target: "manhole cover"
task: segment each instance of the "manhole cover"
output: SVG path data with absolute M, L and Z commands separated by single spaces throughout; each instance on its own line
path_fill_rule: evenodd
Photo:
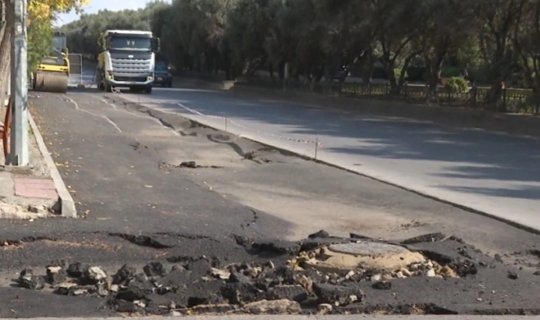
M 399 270 L 413 263 L 417 263 L 425 261 L 424 256 L 417 252 L 413 252 L 403 247 L 379 242 L 360 241 L 356 243 L 346 243 L 329 245 L 328 247 L 323 247 L 317 256 L 304 262 L 304 267 L 313 268 L 323 271 L 341 273 L 346 273 L 357 268 L 361 268 L 369 270 L 381 270 L 392 271 Z
M 348 243 L 334 244 L 329 246 L 329 250 L 336 252 L 358 256 L 363 256 L 378 257 L 388 255 L 396 255 L 408 253 L 410 251 L 403 247 L 379 242 L 360 241 L 356 243 Z

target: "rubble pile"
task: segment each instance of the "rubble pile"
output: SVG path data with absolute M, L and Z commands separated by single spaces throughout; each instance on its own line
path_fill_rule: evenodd
M 287 313 L 339 313 L 341 307 L 362 304 L 366 296 L 366 288 L 377 290 L 391 290 L 393 281 L 417 277 L 448 279 L 463 277 L 476 272 L 476 263 L 468 259 L 441 261 L 430 259 L 420 251 L 411 250 L 402 245 L 357 238 L 335 238 L 322 231 L 301 242 L 238 240 L 253 255 L 269 254 L 275 258 L 220 265 L 219 259 L 202 256 L 178 265 L 166 265 L 160 262 L 151 262 L 141 268 L 125 265 L 109 276 L 102 267 L 77 262 L 67 265 L 63 262 L 47 265 L 44 275 L 38 275 L 31 269 L 22 270 L 17 281 L 20 287 L 37 290 L 49 290 L 59 295 L 82 296 L 98 296 L 107 299 L 108 305 L 118 312 L 133 314 L 212 314 L 235 313 L 264 314 Z

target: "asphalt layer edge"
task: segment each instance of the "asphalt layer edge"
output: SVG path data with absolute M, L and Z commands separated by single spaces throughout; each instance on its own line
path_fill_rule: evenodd
M 75 203 L 64 182 L 59 172 L 55 163 L 50 155 L 42 136 L 30 112 L 29 111 L 28 116 L 29 122 L 40 152 L 44 159 L 48 167 L 56 189 L 58 193 L 59 197 L 60 207 L 62 217 L 77 218 L 77 213 Z

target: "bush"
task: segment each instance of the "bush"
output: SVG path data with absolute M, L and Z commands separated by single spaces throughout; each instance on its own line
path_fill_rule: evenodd
M 460 77 L 451 77 L 446 83 L 445 88 L 449 90 L 453 93 L 464 93 L 468 92 L 469 88 L 468 83 L 464 78 Z

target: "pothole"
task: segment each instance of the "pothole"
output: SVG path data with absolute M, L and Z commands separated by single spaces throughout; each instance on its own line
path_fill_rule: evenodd
M 224 168 L 223 166 L 211 165 L 203 165 L 199 164 L 195 161 L 184 161 L 176 165 L 163 162 L 159 164 L 159 169 L 163 169 L 167 170 L 168 169 L 220 169 Z

